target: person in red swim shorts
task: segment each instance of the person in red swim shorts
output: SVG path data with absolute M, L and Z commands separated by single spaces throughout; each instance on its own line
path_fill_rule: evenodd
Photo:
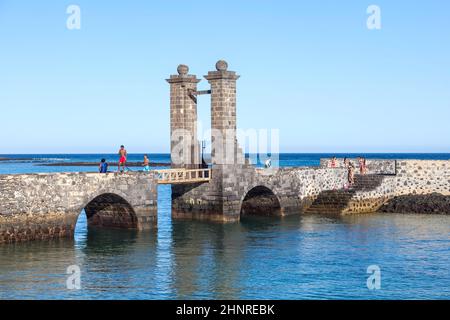
M 127 156 L 127 152 L 124 146 L 122 144 L 121 146 L 118 153 L 120 157 L 119 161 L 118 170 L 118 171 L 123 172 L 124 172 L 126 166 Z

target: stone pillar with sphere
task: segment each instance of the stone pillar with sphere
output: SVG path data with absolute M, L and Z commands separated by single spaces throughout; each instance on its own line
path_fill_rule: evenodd
M 201 80 L 194 75 L 189 74 L 189 67 L 186 65 L 179 65 L 177 69 L 178 75 L 171 75 L 167 81 L 170 85 L 170 107 L 171 161 L 172 167 L 177 168 L 197 168 L 200 164 L 200 157 L 199 146 L 197 138 L 197 103 L 194 94 L 197 90 L 197 85 Z
M 211 129 L 212 133 L 211 142 L 211 152 L 212 164 L 237 164 L 241 159 L 242 152 L 238 148 L 236 132 L 237 127 L 236 120 L 236 82 L 239 77 L 234 71 L 228 71 L 228 65 L 226 61 L 221 60 L 216 63 L 216 71 L 210 71 L 205 77 L 211 85 Z

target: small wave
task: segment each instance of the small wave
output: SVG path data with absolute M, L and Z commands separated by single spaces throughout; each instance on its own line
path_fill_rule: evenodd
M 72 159 L 69 158 L 33 158 L 33 161 L 68 161 Z

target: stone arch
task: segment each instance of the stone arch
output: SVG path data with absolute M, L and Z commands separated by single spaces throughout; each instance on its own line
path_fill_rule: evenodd
M 87 200 L 78 210 L 79 215 L 84 208 L 89 226 L 111 228 L 138 229 L 138 218 L 133 207 L 126 199 L 124 195 L 119 192 L 98 192 Z
M 244 216 L 254 215 L 265 216 L 282 216 L 282 210 L 281 203 L 279 199 L 271 189 L 267 187 L 262 185 L 258 185 L 248 190 L 245 194 L 241 201 L 241 206 L 240 213 L 241 217 Z

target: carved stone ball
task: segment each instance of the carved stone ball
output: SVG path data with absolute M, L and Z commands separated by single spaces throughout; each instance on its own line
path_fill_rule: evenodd
M 228 63 L 224 60 L 220 60 L 216 63 L 216 67 L 217 71 L 227 71 L 228 67 Z
M 182 76 L 183 76 L 187 75 L 189 71 L 189 67 L 187 65 L 181 64 L 180 64 L 177 69 L 178 74 Z

